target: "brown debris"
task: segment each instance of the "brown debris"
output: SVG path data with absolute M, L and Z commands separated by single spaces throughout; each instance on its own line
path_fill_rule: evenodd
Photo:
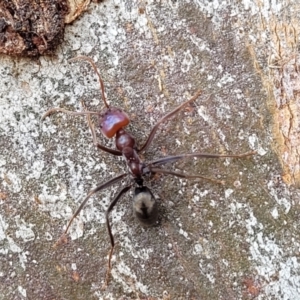
M 7 194 L 2 192 L 0 192 L 0 200 L 5 200 L 7 198 Z
M 243 284 L 246 286 L 246 290 L 248 294 L 255 297 L 259 296 L 261 290 L 261 286 L 251 278 L 246 278 L 243 280 Z
M 86 10 L 91 1 L 89 0 L 68 0 L 69 12 L 66 16 L 65 21 L 66 24 L 68 24 L 72 22 L 79 16 L 83 13 L 82 12 Z
M 2 0 L 0 3 L 0 52 L 11 55 L 26 56 L 35 56 L 45 54 L 50 54 L 63 39 L 64 27 L 64 22 L 65 16 L 68 11 L 66 0 L 46 0 L 42 1 L 30 0 Z
M 75 269 L 72 273 L 72 279 L 77 283 L 78 283 L 80 279 L 80 275 Z
M 16 56 L 29 56 L 31 57 L 48 54 L 53 54 L 58 45 L 63 41 L 65 24 L 71 23 L 73 21 L 85 11 L 90 3 L 90 0 L 4 0 L 0 0 L 0 53 Z

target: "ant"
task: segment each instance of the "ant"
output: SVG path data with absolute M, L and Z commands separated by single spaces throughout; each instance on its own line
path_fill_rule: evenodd
M 54 108 L 50 109 L 42 116 L 42 120 L 51 114 L 57 112 L 62 112 L 71 115 L 86 115 L 89 128 L 90 128 L 94 144 L 98 149 L 116 156 L 123 156 L 127 165 L 128 171 L 110 180 L 99 185 L 88 193 L 86 197 L 71 218 L 62 237 L 65 237 L 73 221 L 78 215 L 91 196 L 100 191 L 120 181 L 129 175 L 133 178 L 130 183 L 121 189 L 110 203 L 105 215 L 107 228 L 111 244 L 111 248 L 109 253 L 107 277 L 111 269 L 111 261 L 115 243 L 109 220 L 109 214 L 122 196 L 134 186 L 135 188 L 133 198 L 133 211 L 136 218 L 142 225 L 149 226 L 154 225 L 158 218 L 158 209 L 156 201 L 150 189 L 144 185 L 144 177 L 148 175 L 161 174 L 167 174 L 187 179 L 199 178 L 221 183 L 220 181 L 198 175 L 190 175 L 179 172 L 175 172 L 157 167 L 169 163 L 173 163 L 183 159 L 191 157 L 206 158 L 238 158 L 250 156 L 256 153 L 254 150 L 246 153 L 233 155 L 225 155 L 201 153 L 189 153 L 165 157 L 146 163 L 141 160 L 139 153 L 146 151 L 149 147 L 159 127 L 159 125 L 175 115 L 190 103 L 196 100 L 201 95 L 201 90 L 197 91 L 194 96 L 180 105 L 160 119 L 152 129 L 148 137 L 142 147 L 138 148 L 134 137 L 124 129 L 130 122 L 129 116 L 123 110 L 109 105 L 106 100 L 104 84 L 95 64 L 91 58 L 84 56 L 79 56 L 69 61 L 80 60 L 88 61 L 91 65 L 98 77 L 103 102 L 106 108 L 103 112 L 95 112 L 86 110 L 84 102 L 82 100 L 83 112 L 77 112 L 69 111 L 62 108 Z M 91 115 L 95 115 L 99 117 L 99 126 L 102 133 L 105 137 L 110 139 L 115 136 L 116 149 L 107 148 L 97 141 L 95 129 L 91 119 Z

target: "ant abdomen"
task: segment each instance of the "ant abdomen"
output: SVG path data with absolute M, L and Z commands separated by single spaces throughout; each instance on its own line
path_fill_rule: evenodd
M 100 127 L 102 134 L 108 138 L 110 138 L 114 137 L 117 132 L 121 129 L 129 124 L 130 120 L 128 116 L 125 112 L 118 108 L 114 107 L 109 107 L 105 112 L 105 113 L 101 115 L 100 120 Z
M 158 216 L 158 210 L 156 201 L 153 195 L 149 189 L 145 186 L 141 187 L 139 187 L 135 188 L 133 199 L 133 209 L 135 217 L 136 217 L 141 224 L 145 226 L 149 226 L 154 225 L 157 220 Z

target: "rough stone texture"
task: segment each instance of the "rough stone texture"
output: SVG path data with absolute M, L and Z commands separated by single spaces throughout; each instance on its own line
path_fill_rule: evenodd
M 277 133 L 282 131 L 275 117 L 282 107 L 278 101 L 292 101 L 297 112 L 297 98 L 280 99 L 276 77 L 277 72 L 284 77 L 288 69 L 279 62 L 273 69 L 276 50 L 272 43 L 275 32 L 281 30 L 279 24 L 293 24 L 294 44 L 285 50 L 294 49 L 294 55 L 298 60 L 299 32 L 293 20 L 299 20 L 299 5 L 289 2 L 271 5 L 268 1 L 179 1 L 126 1 L 108 0 L 100 4 L 93 4 L 80 20 L 66 30 L 65 41 L 55 58 L 42 57 L 37 61 L 1 57 L 0 68 L 0 177 L 0 288 L 2 299 L 297 299 L 300 287 L 299 266 L 299 191 L 295 187 L 296 181 L 288 181 Z M 169 167 L 173 170 L 184 170 L 191 174 L 200 174 L 226 181 L 224 186 L 204 181 L 188 181 L 166 176 L 146 181 L 159 201 L 161 215 L 159 226 L 144 229 L 133 219 L 130 193 L 122 199 L 112 214 L 113 229 L 117 243 L 114 254 L 111 280 L 106 290 L 101 290 L 105 277 L 109 240 L 106 230 L 104 214 L 109 202 L 120 187 L 116 185 L 92 198 L 72 226 L 67 243 L 53 248 L 69 218 L 92 187 L 124 171 L 124 161 L 94 149 L 85 118 L 56 114 L 41 122 L 40 117 L 48 108 L 57 106 L 80 111 L 80 100 L 84 100 L 90 110 L 99 110 L 103 105 L 100 100 L 96 76 L 88 65 L 82 62 L 69 63 L 67 59 L 85 54 L 95 60 L 104 80 L 109 101 L 127 111 L 133 121 L 129 128 L 141 144 L 157 120 L 200 88 L 204 94 L 177 117 L 165 124 L 144 159 L 149 160 L 167 155 L 195 151 L 214 153 L 241 153 L 256 149 L 257 155 L 248 159 L 203 160 L 191 159 Z M 99 135 L 99 140 L 107 145 L 114 145 Z M 283 36 L 278 35 L 281 44 L 286 45 Z M 292 124 L 298 126 L 294 116 Z

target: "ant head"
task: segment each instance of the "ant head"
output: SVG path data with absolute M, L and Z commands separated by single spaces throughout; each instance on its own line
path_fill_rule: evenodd
M 112 138 L 117 132 L 118 131 L 129 124 L 130 120 L 127 114 L 123 111 L 122 110 L 115 107 L 110 107 L 101 115 L 100 120 L 100 127 L 102 134 L 108 138 Z
M 93 60 L 91 58 L 84 56 L 77 56 L 69 61 L 80 60 L 84 60 L 90 63 L 92 67 L 97 75 L 99 80 L 100 87 L 102 99 L 106 107 L 106 111 L 100 116 L 100 127 L 102 132 L 107 138 L 111 138 L 115 135 L 117 131 L 129 124 L 130 120 L 127 114 L 120 109 L 113 107 L 109 106 L 106 100 L 104 84 L 102 79 Z

